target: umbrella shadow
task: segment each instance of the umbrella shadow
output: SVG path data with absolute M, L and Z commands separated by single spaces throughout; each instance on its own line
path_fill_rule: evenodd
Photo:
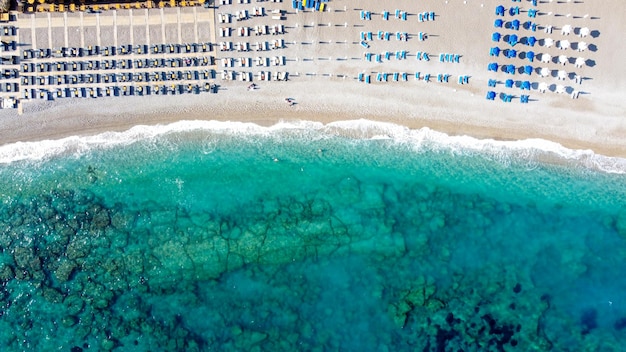
M 587 66 L 592 67 L 596 66 L 596 61 L 591 59 L 587 59 L 585 62 L 585 63 Z
M 599 50 L 598 49 L 596 45 L 594 44 L 590 44 L 589 43 L 588 48 L 591 52 L 595 52 Z
M 592 30 L 590 33 L 590 35 L 592 38 L 596 38 L 600 36 L 600 31 L 596 30 Z

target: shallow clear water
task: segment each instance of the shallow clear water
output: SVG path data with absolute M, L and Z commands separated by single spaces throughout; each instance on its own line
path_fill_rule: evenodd
M 493 142 L 475 148 L 448 137 L 423 138 L 388 125 L 358 125 L 309 128 L 198 128 L 159 133 L 127 134 L 123 143 L 69 142 L 44 158 L 19 158 L 0 165 L 0 282 L 0 342 L 3 350 L 288 350 L 568 350 L 618 350 L 626 341 L 626 211 L 626 176 L 598 170 L 595 156 L 574 157 Z M 604 166 L 624 161 L 599 158 Z M 35 144 L 23 149 L 37 156 Z

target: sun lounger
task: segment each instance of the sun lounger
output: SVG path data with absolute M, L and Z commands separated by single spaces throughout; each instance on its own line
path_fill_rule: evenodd
M 408 80 L 407 75 L 406 71 L 405 73 L 404 71 L 401 75 L 402 77 L 402 81 L 406 81 L 405 82 Z
M 387 21 L 389 18 L 389 12 L 387 11 L 383 11 L 382 16 L 383 20 Z
M 420 78 L 420 72 L 416 72 L 414 76 L 415 78 L 415 80 L 419 80 Z
M 416 54 L 416 59 L 418 60 L 422 60 L 422 54 L 419 50 Z
M 394 73 L 393 74 L 393 81 L 397 82 L 399 79 L 399 74 L 400 73 L 396 72 Z

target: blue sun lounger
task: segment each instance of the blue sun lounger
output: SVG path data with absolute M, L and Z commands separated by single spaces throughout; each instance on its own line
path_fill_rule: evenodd
M 385 38 L 385 40 L 389 41 L 390 39 L 391 34 L 389 32 L 385 32 L 384 36 Z
M 419 13 L 418 16 L 418 20 L 419 22 L 423 22 L 424 20 L 424 15 L 423 13 Z
M 371 62 L 372 60 L 372 55 L 374 54 L 370 53 L 366 53 L 365 56 L 367 61 Z
M 382 76 L 383 79 L 386 83 L 388 80 L 388 75 L 387 73 L 383 73 Z
M 528 17 L 531 18 L 535 18 L 537 13 L 537 10 L 535 9 L 529 9 L 528 12 Z
M 434 22 L 435 18 L 435 12 L 433 11 L 431 11 L 429 15 L 430 19 L 431 20 L 433 20 Z
M 423 57 L 422 55 L 424 61 L 430 61 L 429 55 L 427 53 L 423 53 Z
M 439 62 L 444 62 L 445 56 L 445 54 L 441 53 L 439 56 Z
M 370 76 L 368 74 L 365 78 L 365 82 L 368 84 L 372 83 L 371 82 Z
M 376 80 L 380 82 L 382 81 L 382 73 L 377 73 L 377 75 Z
M 408 79 L 407 74 L 408 73 L 404 72 L 402 74 L 402 81 L 405 81 L 405 83 Z
M 384 11 L 382 14 L 383 20 L 387 21 L 389 18 L 389 13 L 388 11 Z
M 383 40 L 384 38 L 384 33 L 381 29 L 380 31 L 379 29 L 377 37 L 379 40 Z
M 418 32 L 418 40 L 420 41 L 424 41 L 425 39 L 425 37 L 423 32 Z
M 366 40 L 366 36 L 365 32 L 361 31 L 363 32 L 360 32 L 360 36 L 361 40 L 362 41 Z
M 416 54 L 416 59 L 421 61 L 422 59 L 422 54 L 419 50 Z
M 292 2 L 292 7 L 293 9 L 297 9 L 298 7 L 298 1 L 294 0 Z
M 396 32 L 396 38 L 398 41 L 401 40 L 401 34 L 400 32 Z
M 438 74 L 437 77 L 437 82 L 442 82 L 443 80 L 443 76 L 442 74 Z
M 386 60 L 390 60 L 391 54 L 391 52 L 387 51 L 385 53 L 385 58 Z
M 399 74 L 400 73 L 396 72 L 394 73 L 393 74 L 393 81 L 397 82 L 399 78 Z
M 373 39 L 373 34 L 370 30 L 368 33 L 367 31 L 367 37 L 369 41 L 372 41 Z
M 401 10 L 397 9 L 395 11 L 395 16 L 398 20 L 400 17 L 400 11 Z
M 415 80 L 419 80 L 420 78 L 420 72 L 416 72 L 414 76 L 415 78 Z
M 363 82 L 364 80 L 364 73 L 359 73 L 358 76 L 358 80 L 359 82 Z
M 402 20 L 405 21 L 407 20 L 407 12 L 405 11 L 404 10 L 401 14 Z
M 370 47 L 368 43 L 362 40 L 360 43 L 363 47 L 368 48 Z
M 430 80 L 430 76 L 431 76 L 430 74 L 426 74 L 424 77 L 424 81 L 427 82 L 431 81 Z
M 379 54 L 377 54 L 376 57 L 376 62 L 381 63 L 382 61 L 382 56 Z

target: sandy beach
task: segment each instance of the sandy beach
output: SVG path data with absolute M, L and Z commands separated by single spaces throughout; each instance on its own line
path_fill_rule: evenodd
M 244 121 L 270 125 L 282 120 L 309 120 L 327 122 L 363 118 L 400 124 L 413 128 L 427 127 L 450 134 L 507 140 L 538 138 L 554 141 L 573 149 L 590 149 L 599 154 L 626 157 L 626 104 L 623 99 L 626 88 L 626 68 L 621 62 L 626 50 L 620 44 L 626 26 L 620 17 L 626 7 L 622 0 L 596 1 L 539 1 L 539 15 L 534 20 L 541 26 L 552 24 L 555 30 L 550 35 L 541 30 L 532 33 L 541 41 L 549 37 L 557 41 L 566 38 L 574 44 L 583 40 L 576 35 L 576 28 L 589 27 L 593 34 L 585 39 L 590 49 L 580 52 L 536 45 L 533 49 L 536 53 L 549 53 L 555 57 L 564 53 L 571 58 L 583 56 L 591 65 L 576 69 L 572 63 L 562 66 L 557 62 L 541 63 L 537 58 L 532 65 L 536 68 L 546 66 L 556 73 L 560 68 L 584 77 L 583 84 L 559 81 L 553 77 L 525 76 L 518 74 L 510 77 L 502 72 L 487 72 L 487 65 L 497 59 L 489 56 L 492 32 L 513 33 L 508 29 L 494 29 L 496 5 L 519 6 L 524 11 L 532 7 L 530 2 L 490 1 L 435 1 L 419 5 L 407 0 L 388 5 L 337 0 L 329 2 L 330 12 L 291 13 L 291 3 L 263 3 L 267 8 L 278 7 L 287 11 L 287 20 L 282 22 L 287 28 L 284 70 L 290 73 L 290 81 L 255 81 L 259 89 L 249 90 L 247 82 L 214 80 L 219 86 L 218 94 L 67 99 L 45 102 L 25 102 L 23 115 L 18 116 L 14 110 L 0 110 L 0 143 L 54 139 L 72 135 L 88 135 L 108 131 L 121 131 L 140 124 L 161 124 L 181 120 Z M 408 50 L 410 57 L 404 60 L 388 60 L 381 63 L 364 61 L 364 48 L 359 43 L 359 33 L 364 30 L 403 31 L 415 35 L 419 26 L 429 35 L 423 42 L 413 38 L 406 42 L 372 40 L 372 52 L 390 51 L 398 48 Z M 518 88 L 504 88 L 503 82 L 508 78 L 546 83 L 552 86 L 566 84 L 582 92 L 578 99 L 572 99 L 569 94 L 541 93 L 534 88 L 525 93 Z M 497 91 L 515 95 L 517 99 L 510 103 L 485 100 L 490 78 L 498 81 Z M 408 82 L 375 82 L 376 72 L 409 72 Z M 385 9 L 393 13 L 396 8 L 406 10 L 410 15 L 407 21 L 391 18 L 385 22 L 379 14 Z M 421 10 L 435 11 L 437 20 L 418 24 L 416 14 Z M 442 63 L 437 61 L 439 53 L 461 54 L 460 63 Z M 256 4 L 221 5 L 215 13 L 233 12 Z M 415 59 L 416 48 L 431 53 L 431 62 L 425 63 Z M 417 71 L 431 74 L 431 82 L 416 81 L 411 74 Z M 501 64 L 525 65 L 529 60 L 499 58 Z M 372 76 L 372 84 L 360 83 L 356 77 L 362 72 Z M 372 11 L 372 21 L 359 20 L 359 14 L 362 9 Z M 448 83 L 436 81 L 438 72 L 452 75 Z M 575 31 L 567 37 L 559 29 L 570 23 Z M 456 84 L 459 75 L 470 76 L 469 84 Z M 520 104 L 519 94 L 530 94 L 529 104 Z M 513 19 L 528 20 L 526 13 L 513 18 L 506 13 L 505 22 Z M 237 55 L 216 51 L 218 63 L 222 57 Z M 296 104 L 291 107 L 284 98 L 293 98 Z M 499 42 L 501 48 L 510 47 L 505 43 Z M 255 53 L 239 54 L 254 57 Z

